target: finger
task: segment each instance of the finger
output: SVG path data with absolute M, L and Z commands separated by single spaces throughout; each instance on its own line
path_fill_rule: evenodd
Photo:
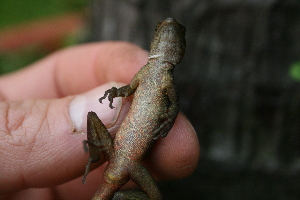
M 98 103 L 98 98 L 113 84 L 109 84 L 102 87 L 95 88 L 94 90 L 76 96 L 53 100 L 29 100 L 21 102 L 4 102 L 0 103 L 0 125 L 1 129 L 0 142 L 0 167 L 1 171 L 0 176 L 0 192 L 10 192 L 32 187 L 45 187 L 62 183 L 70 180 L 84 173 L 84 167 L 87 161 L 87 157 L 84 153 L 81 143 L 87 137 L 78 133 L 86 131 L 86 113 L 90 110 L 96 111 L 100 118 L 109 129 L 110 133 L 114 134 L 128 111 L 129 107 L 131 103 L 129 98 L 124 99 L 120 98 L 114 102 L 115 110 L 108 107 L 108 101 L 104 101 L 103 105 Z M 158 140 L 153 150 L 147 158 L 151 164 L 151 170 L 158 178 L 176 178 L 188 175 L 193 171 L 198 159 L 199 152 L 199 148 L 195 133 L 191 126 L 186 119 L 179 115 L 178 119 L 175 124 L 168 137 Z M 99 181 L 100 174 L 96 176 L 88 176 L 88 182 L 92 179 Z M 113 85 L 119 87 L 115 82 Z M 171 151 L 170 155 L 167 151 Z
M 96 111 L 101 119 L 108 127 L 113 126 L 121 111 L 117 109 L 109 109 L 107 100 L 102 104 L 98 103 L 97 99 L 112 85 L 108 84 L 94 89 L 86 93 L 75 96 L 71 96 L 59 99 L 49 100 L 33 100 L 0 102 L 0 171 L 0 192 L 10 192 L 31 187 L 43 187 L 51 185 L 56 185 L 70 180 L 80 175 L 84 172 L 84 167 L 87 161 L 87 155 L 83 153 L 82 142 L 87 137 L 82 134 L 86 129 L 86 118 L 87 110 L 92 110 Z M 114 126 L 110 132 L 114 132 Z M 121 99 L 115 102 L 121 101 Z
M 168 134 L 165 138 L 161 138 L 155 143 L 153 148 L 145 160 L 145 164 L 150 172 L 151 172 L 157 180 L 176 179 L 182 178 L 188 176 L 193 173 L 196 168 L 198 164 L 200 151 L 197 135 L 193 127 L 185 116 L 181 113 L 179 113 L 174 125 Z
M 69 48 L 53 54 L 40 61 L 35 63 L 30 66 L 19 71 L 0 78 L 0 100 L 21 100 L 31 98 L 55 98 L 78 94 L 110 81 L 116 81 L 129 83 L 134 75 L 147 61 L 148 53 L 137 46 L 126 42 L 103 42 L 99 43 L 87 44 Z
M 0 195 L 0 199 L 11 200 L 30 200 L 35 199 L 48 200 L 57 199 L 59 198 L 55 198 L 55 194 L 53 194 L 53 190 L 52 190 L 49 188 L 32 188 L 24 190 L 12 194 L 2 195 Z

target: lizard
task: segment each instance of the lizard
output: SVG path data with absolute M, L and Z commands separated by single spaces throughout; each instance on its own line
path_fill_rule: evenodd
M 134 95 L 130 108 L 113 140 L 110 134 L 95 112 L 89 112 L 87 118 L 87 140 L 82 141 L 86 151 L 91 152 L 82 182 L 85 183 L 86 177 L 90 170 L 90 164 L 98 161 L 102 155 L 109 161 L 104 171 L 103 182 L 93 197 L 92 200 L 127 199 L 150 199 L 161 200 L 162 196 L 153 178 L 141 162 L 146 154 L 158 138 L 167 136 L 174 123 L 179 111 L 179 106 L 178 99 L 174 84 L 173 75 L 174 67 L 181 62 L 185 52 L 186 43 L 185 38 L 185 27 L 172 18 L 168 18 L 158 23 L 150 45 L 150 51 L 147 64 L 140 69 L 131 80 L 130 84 L 119 88 L 113 87 L 105 92 L 104 96 L 99 99 L 100 104 L 108 95 L 109 107 L 112 109 L 113 98 Z M 145 192 L 131 191 L 124 191 L 118 190 L 131 179 Z

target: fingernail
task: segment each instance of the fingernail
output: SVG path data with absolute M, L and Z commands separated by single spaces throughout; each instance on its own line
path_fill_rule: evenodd
M 109 83 L 105 84 L 91 90 L 85 93 L 77 95 L 70 101 L 69 108 L 70 119 L 71 119 L 77 132 L 86 132 L 87 116 L 88 112 L 91 111 L 95 112 L 108 129 L 114 126 L 118 118 L 122 105 L 122 98 L 114 98 L 113 103 L 114 109 L 109 108 L 109 102 L 106 97 L 106 99 L 102 101 L 102 105 L 99 101 L 99 98 L 103 96 L 106 90 L 107 90 L 114 86 L 118 88 L 124 85 L 123 84 L 114 82 Z

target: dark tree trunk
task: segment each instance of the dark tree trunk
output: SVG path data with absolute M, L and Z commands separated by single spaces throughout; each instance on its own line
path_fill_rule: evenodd
M 148 49 L 149 44 L 157 22 L 169 17 L 175 18 L 187 28 L 187 45 L 186 54 L 183 61 L 175 70 L 175 77 L 180 99 L 181 109 L 192 122 L 198 134 L 202 150 L 200 164 L 196 172 L 190 177 L 181 181 L 169 182 L 161 184 L 166 199 L 295 199 L 300 196 L 300 91 L 299 82 L 291 77 L 291 65 L 300 59 L 300 2 L 295 0 L 262 0 L 258 1 L 246 0 L 209 1 L 199 0 L 133 0 L 121 1 L 103 0 L 92 2 L 91 40 L 123 40 L 130 41 Z

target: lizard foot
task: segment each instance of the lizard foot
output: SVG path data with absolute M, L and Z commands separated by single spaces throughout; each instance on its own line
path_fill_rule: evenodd
M 153 134 L 156 136 L 152 139 L 156 140 L 161 137 L 166 137 L 168 133 L 173 126 L 174 123 L 173 120 L 166 117 L 168 119 L 166 120 L 160 125 L 158 129 L 155 130 Z
M 112 110 L 114 107 L 112 105 L 113 101 L 113 97 L 114 98 L 118 96 L 118 89 L 116 87 L 112 87 L 112 88 L 106 91 L 105 92 L 104 96 L 100 98 L 99 97 L 99 102 L 102 103 L 102 100 L 106 98 L 108 94 L 108 99 L 110 102 L 109 106 Z

